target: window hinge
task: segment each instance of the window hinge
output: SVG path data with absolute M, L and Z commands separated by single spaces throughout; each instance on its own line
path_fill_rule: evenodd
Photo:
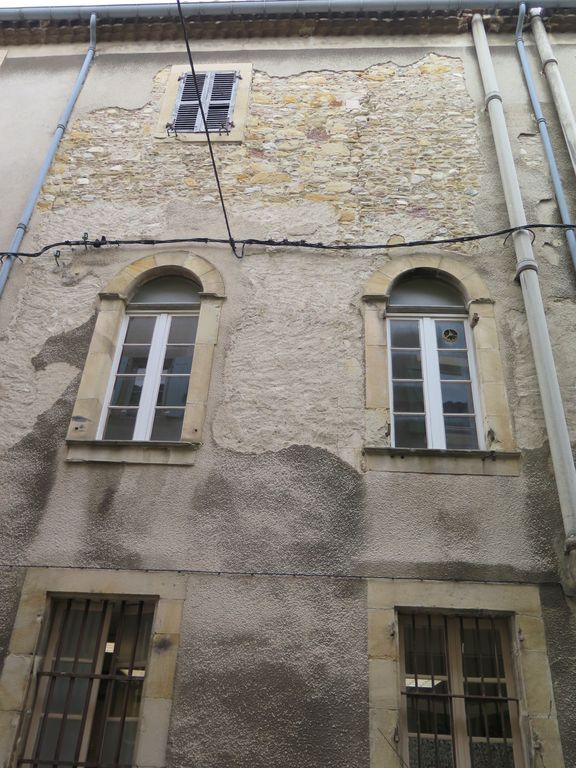
M 470 319 L 470 327 L 473 328 L 477 325 L 480 319 L 478 313 L 474 313 Z
M 166 131 L 168 137 L 173 136 L 171 135 L 177 136 L 177 131 L 175 123 L 175 121 L 171 122 L 166 123 L 165 127 Z

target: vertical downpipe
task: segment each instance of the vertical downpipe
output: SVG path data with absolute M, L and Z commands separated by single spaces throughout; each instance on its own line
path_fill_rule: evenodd
M 548 129 L 547 123 L 542 111 L 525 48 L 523 37 L 523 24 L 526 13 L 526 6 L 523 1 L 519 7 L 519 13 L 516 31 L 516 46 L 532 107 L 538 126 L 550 172 L 551 179 L 562 223 L 566 225 L 572 225 L 570 214 Z M 576 271 L 576 234 L 574 229 L 568 229 L 565 234 L 568 247 L 574 268 Z
M 517 261 L 517 276 L 521 286 L 526 312 L 529 334 L 533 352 L 565 532 L 565 550 L 567 554 L 576 548 L 576 475 L 567 425 L 563 407 L 539 283 L 537 264 L 533 253 L 530 234 L 527 230 L 520 230 L 512 235 Z M 523 227 L 527 223 L 505 119 L 502 101 L 481 16 L 475 13 L 472 22 L 472 32 L 484 88 L 486 108 L 489 114 L 508 214 L 511 227 Z M 573 588 L 576 583 L 575 562 L 570 575 Z
M 18 252 L 34 210 L 43 185 L 74 107 L 83 85 L 95 53 L 96 43 L 96 14 L 91 14 L 90 21 L 90 44 L 80 71 L 77 78 L 72 92 L 61 116 L 44 160 L 38 174 L 22 215 L 10 244 L 8 251 L 14 253 Z M 0 297 L 4 289 L 15 258 L 14 256 L 8 256 L 0 268 Z
M 553 98 L 575 174 L 576 174 L 576 120 L 564 84 L 557 60 L 554 55 L 541 15 L 541 9 L 532 9 L 531 14 L 531 27 L 541 59 L 543 71 L 547 79 Z

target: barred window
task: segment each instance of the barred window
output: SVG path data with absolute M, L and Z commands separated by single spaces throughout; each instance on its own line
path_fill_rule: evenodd
M 65 766 L 69 768 L 129 768 L 133 761 L 140 705 L 148 658 L 154 608 L 154 601 L 131 599 L 107 599 L 72 597 L 65 599 L 54 599 L 43 662 L 35 680 L 34 692 L 20 766 L 37 768 Z
M 501 618 L 442 615 L 413 613 L 400 615 L 401 646 L 402 650 L 403 745 L 409 768 L 519 768 L 523 767 L 519 722 L 519 706 L 514 684 L 507 620 Z

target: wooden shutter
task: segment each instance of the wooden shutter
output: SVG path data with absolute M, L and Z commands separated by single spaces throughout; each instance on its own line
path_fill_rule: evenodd
M 209 132 L 219 133 L 229 130 L 233 112 L 238 73 L 234 71 L 223 71 L 219 72 L 196 73 L 199 93 L 197 93 L 193 77 L 190 73 L 183 75 L 175 109 L 174 124 L 177 132 L 203 132 L 204 128 L 199 106 L 201 98 Z

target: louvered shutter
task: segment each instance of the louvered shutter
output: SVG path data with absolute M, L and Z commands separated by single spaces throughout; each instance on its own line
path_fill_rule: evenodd
M 233 71 L 221 72 L 197 73 L 196 77 L 198 84 L 198 94 L 191 73 L 184 75 L 180 87 L 173 119 L 176 132 L 203 132 L 204 128 L 199 106 L 200 98 L 203 106 L 209 132 L 223 132 L 228 130 L 232 119 L 236 89 L 237 73 Z
M 233 98 L 235 94 L 235 88 L 237 77 L 236 72 L 217 72 L 213 74 L 213 80 L 206 118 L 209 131 L 225 131 L 229 128 L 228 124 L 232 121 L 233 107 Z
M 203 73 L 197 73 L 196 78 L 198 85 L 198 92 L 192 74 L 185 74 L 181 82 L 175 111 L 174 122 L 174 126 L 177 132 L 194 132 L 199 115 L 199 101 L 202 96 L 207 76 Z

